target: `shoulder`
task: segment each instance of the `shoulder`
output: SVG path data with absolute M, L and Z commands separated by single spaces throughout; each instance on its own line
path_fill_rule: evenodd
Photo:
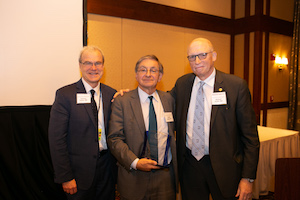
M 193 73 L 188 73 L 190 74 L 186 74 L 178 78 L 176 82 L 178 83 L 187 81 L 188 80 L 193 80 L 195 78 L 195 74 Z
M 135 90 L 132 90 L 128 92 L 124 93 L 123 97 L 122 95 L 121 97 L 120 95 L 115 98 L 114 102 L 120 102 L 125 103 L 123 102 L 128 102 L 134 99 L 139 99 L 138 93 L 137 89 L 133 89 Z
M 218 70 L 216 72 L 216 79 L 218 80 L 222 80 L 226 82 L 226 83 L 239 84 L 243 84 L 241 83 L 245 84 L 246 82 L 245 80 L 240 77 L 237 76 L 232 74 L 228 74 Z
M 173 101 L 174 99 L 172 95 L 168 92 L 160 91 L 162 90 L 157 90 L 157 92 L 160 97 L 161 98 L 165 98 L 165 99 Z
M 76 89 L 77 87 L 76 85 L 80 82 L 76 82 L 68 85 L 66 85 L 62 87 L 57 90 L 57 93 L 63 94 L 76 93 Z
M 115 89 L 105 84 L 101 83 L 100 82 L 101 85 L 100 86 L 102 91 L 114 93 L 117 92 Z

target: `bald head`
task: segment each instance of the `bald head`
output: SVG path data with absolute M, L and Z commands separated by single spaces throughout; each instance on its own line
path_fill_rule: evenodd
M 205 52 L 209 52 L 214 51 L 213 45 L 212 44 L 208 39 L 204 38 L 197 38 L 193 40 L 188 47 L 187 52 L 189 56 L 189 51 L 194 48 L 197 47 L 199 48 L 200 46 Z
M 197 38 L 192 41 L 188 47 L 187 52 L 188 57 L 190 65 L 191 68 L 195 75 L 197 75 L 201 80 L 205 80 L 206 79 L 211 75 L 214 70 L 214 63 L 217 57 L 217 53 L 215 52 L 212 44 L 208 39 L 202 38 Z

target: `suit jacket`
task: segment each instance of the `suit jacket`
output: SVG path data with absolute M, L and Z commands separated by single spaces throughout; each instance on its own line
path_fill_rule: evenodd
M 108 144 L 112 153 L 116 158 L 118 162 L 118 189 L 123 197 L 133 200 L 134 199 L 140 199 L 145 195 L 149 178 L 151 172 L 147 172 L 131 169 L 132 162 L 141 155 L 144 146 L 145 126 L 139 97 L 138 93 L 138 89 L 136 89 L 127 93 L 122 97 L 117 97 L 112 105 L 112 112 L 109 124 L 110 128 L 109 127 Z M 174 129 L 174 122 L 168 122 L 168 127 L 170 138 L 170 144 L 172 156 L 172 175 L 174 182 L 174 187 L 177 187 L 178 178 L 177 173 L 177 166 L 176 149 Z M 171 112 L 174 116 L 174 100 L 170 94 L 161 91 L 157 91 L 163 106 L 165 112 Z
M 214 92 L 219 92 L 219 88 L 226 92 L 227 100 L 227 105 L 212 105 L 209 141 L 209 153 L 213 169 L 219 186 L 224 197 L 229 197 L 235 195 L 237 190 L 239 181 L 242 177 L 255 179 L 259 154 L 259 140 L 257 131 L 257 127 L 255 115 L 251 102 L 251 96 L 246 81 L 238 77 L 216 70 L 216 74 L 214 88 Z M 182 166 L 185 161 L 186 145 L 186 123 L 188 110 L 195 74 L 188 74 L 179 78 L 171 92 L 176 102 L 176 116 L 177 148 L 179 168 L 179 179 L 183 176 Z
M 77 104 L 76 99 L 77 93 L 86 93 L 82 80 L 81 79 L 77 82 L 59 89 L 56 93 L 55 101 L 51 109 L 49 127 L 49 141 L 50 149 L 54 171 L 54 178 L 56 183 L 61 183 L 75 179 L 78 187 L 85 190 L 89 188 L 93 181 L 95 173 L 97 159 L 99 150 L 97 123 L 94 117 L 92 109 L 90 104 Z M 108 130 L 108 123 L 111 111 L 111 99 L 116 91 L 108 86 L 100 83 L 100 88 L 102 95 L 105 130 L 107 136 Z M 112 173 L 112 176 L 116 176 L 116 161 L 111 154 L 110 157 L 111 166 L 107 173 Z

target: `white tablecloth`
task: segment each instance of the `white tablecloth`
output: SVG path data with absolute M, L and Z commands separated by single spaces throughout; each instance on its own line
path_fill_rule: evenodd
M 275 162 L 277 158 L 294 157 L 299 157 L 300 155 L 299 144 L 300 146 L 299 137 L 299 131 L 294 131 L 282 129 L 258 126 L 258 132 L 260 140 L 260 146 L 259 159 L 257 173 L 257 177 L 254 183 L 253 188 L 253 199 L 259 199 L 259 195 L 267 195 L 269 191 L 274 192 L 275 180 Z

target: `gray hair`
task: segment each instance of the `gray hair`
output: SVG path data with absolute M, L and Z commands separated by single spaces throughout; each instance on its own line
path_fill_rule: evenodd
M 102 55 L 103 61 L 103 65 L 104 63 L 104 55 L 102 51 L 99 47 L 95 46 L 84 46 L 82 50 L 80 51 L 79 58 L 79 63 L 83 62 L 82 61 L 82 54 L 87 51 L 97 51 Z
M 158 62 L 159 68 L 159 72 L 163 74 L 163 66 L 159 60 L 155 55 L 148 55 L 141 57 L 137 62 L 135 68 L 135 72 L 137 73 L 140 63 L 145 60 L 148 59 L 154 60 Z

